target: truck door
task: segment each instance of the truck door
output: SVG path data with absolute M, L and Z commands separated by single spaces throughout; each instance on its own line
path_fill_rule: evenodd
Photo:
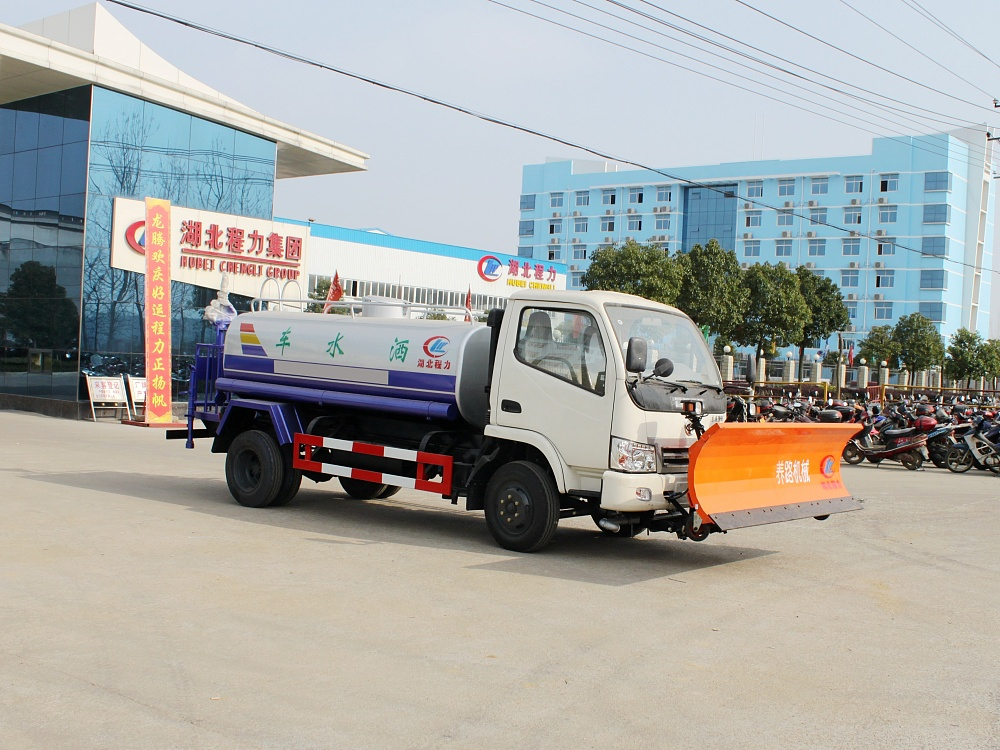
M 600 323 L 591 312 L 580 309 L 534 306 L 529 305 L 508 311 L 517 317 L 514 341 L 508 337 L 504 345 L 508 349 L 498 357 L 502 362 L 498 400 L 494 402 L 493 419 L 498 425 L 529 430 L 543 434 L 554 444 L 566 463 L 584 479 L 584 486 L 572 488 L 599 490 L 602 474 L 608 468 L 609 436 L 613 408 L 614 360 L 608 356 L 607 339 Z

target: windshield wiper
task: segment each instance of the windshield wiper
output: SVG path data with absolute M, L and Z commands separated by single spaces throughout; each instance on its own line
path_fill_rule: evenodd
M 640 381 L 644 383 L 654 378 L 658 381 L 673 388 L 675 390 L 680 389 L 683 393 L 687 392 L 688 388 L 682 384 L 668 380 L 660 376 L 657 376 L 651 373 Z
M 699 381 L 691 380 L 685 380 L 684 382 L 688 383 L 692 383 L 700 387 L 713 390 L 720 394 L 724 393 L 724 389 L 720 387 L 709 384 L 703 383 Z

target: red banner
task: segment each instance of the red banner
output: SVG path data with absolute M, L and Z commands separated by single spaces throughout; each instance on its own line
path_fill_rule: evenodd
M 147 423 L 172 423 L 171 368 L 171 271 L 170 248 L 170 202 L 165 200 L 146 198 L 145 203 L 146 210 L 145 233 L 145 351 L 147 390 L 145 419 Z

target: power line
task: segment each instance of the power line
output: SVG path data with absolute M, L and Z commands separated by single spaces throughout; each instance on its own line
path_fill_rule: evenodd
M 743 0 L 733 0 L 738 4 L 766 17 L 779 24 L 841 53 L 851 58 L 920 87 L 951 99 L 978 108 L 985 108 L 984 106 L 950 94 L 891 70 L 846 50 L 837 45 L 822 39 L 758 8 L 754 7 Z
M 498 0 L 486 0 L 491 3 L 527 16 L 642 56 L 655 60 L 736 88 L 742 91 L 749 91 L 758 95 L 800 110 L 880 137 L 885 136 L 884 132 L 872 130 L 798 105 L 757 90 L 745 88 L 740 85 L 662 58 L 635 48 L 554 20 L 505 3 Z M 679 56 L 707 66 L 755 84 L 757 81 L 737 73 L 654 43 L 570 12 L 538 0 L 527 0 L 536 4 L 597 26 Z M 589 5 L 578 0 L 571 1 L 589 9 L 597 11 L 652 32 L 715 56 L 732 63 L 777 80 L 782 80 L 775 76 L 730 59 L 675 38 L 627 19 Z M 929 134 L 923 137 L 945 141 L 944 143 L 910 144 L 914 149 L 928 153 L 934 156 L 950 156 L 950 150 L 944 136 L 936 134 Z M 886 129 L 884 125 L 847 113 L 841 113 L 833 108 L 809 99 L 804 100 L 814 105 L 872 125 Z M 887 128 L 897 136 L 910 137 L 909 134 Z M 853 109 L 878 117 L 880 116 L 850 105 L 845 105 Z M 793 82 L 786 82 L 805 91 L 810 90 Z M 854 98 L 859 98 L 854 95 L 835 89 L 830 89 Z M 959 156 L 957 161 L 962 161 L 972 166 L 972 162 Z M 790 74 L 803 80 L 810 80 L 789 71 Z M 755 60 L 756 59 L 734 50 L 734 53 Z M 637 11 L 641 15 L 655 21 L 659 20 Z M 881 117 L 886 122 L 900 123 Z M 781 93 L 791 94 L 791 93 L 778 88 Z M 906 118 L 919 125 L 920 123 L 910 118 Z M 666 24 L 672 28 L 679 28 L 670 24 Z M 775 67 L 763 61 L 768 67 Z M 610 0 L 615 6 L 620 4 Z M 882 106 L 874 102 L 874 106 Z
M 391 91 L 402 94 L 503 127 L 547 140 L 610 161 L 616 162 L 661 175 L 671 180 L 702 188 L 764 208 L 776 211 L 786 211 L 756 198 L 741 196 L 716 186 L 682 177 L 644 164 L 612 155 L 602 151 L 499 118 L 480 113 L 442 100 L 317 61 L 242 37 L 212 28 L 123 0 L 108 0 L 108 2 L 142 13 L 163 19 L 194 30 L 258 49 L 292 61 L 312 66 Z M 938 258 L 943 261 L 981 271 L 983 267 L 942 256 L 934 255 L 896 243 L 896 247 L 927 257 Z M 813 222 L 812 217 L 792 212 L 793 217 L 810 220 L 811 224 L 828 227 L 849 235 L 853 230 L 823 221 Z M 859 233 L 855 236 L 876 240 L 875 236 Z
M 859 15 L 915 52 L 934 64 L 980 92 L 986 96 L 992 98 L 991 94 L 959 74 L 953 69 L 943 64 L 916 47 L 906 41 L 845 0 L 838 0 L 845 6 Z
M 907 102 L 848 82 L 780 56 L 694 21 L 647 0 L 637 0 L 663 13 L 759 53 L 814 74 L 848 87 L 912 109 L 930 113 L 942 117 L 951 117 L 951 115 L 924 107 L 918 107 Z M 969 120 L 962 120 L 959 127 L 979 127 L 980 123 Z M 692 35 L 700 39 L 704 38 L 680 27 L 670 26 L 684 33 Z M 880 106 L 902 112 L 906 111 L 887 105 Z M 709 43 L 728 49 L 729 48 L 707 39 Z M 613 4 L 622 5 L 615 0 L 606 0 Z M 630 8 L 634 13 L 638 11 Z
M 1000 64 L 985 54 L 949 27 L 942 21 L 937 18 L 925 8 L 916 0 L 902 0 L 902 2 L 923 16 L 965 46 L 986 60 L 999 69 L 1000 69 Z

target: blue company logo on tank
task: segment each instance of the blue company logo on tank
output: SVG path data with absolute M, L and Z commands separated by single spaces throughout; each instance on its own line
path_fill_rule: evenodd
M 434 336 L 424 342 L 423 349 L 426 355 L 432 358 L 440 358 L 447 354 L 450 341 L 446 336 Z
M 477 270 L 480 277 L 484 280 L 490 282 L 498 281 L 502 277 L 504 264 L 497 258 L 491 255 L 487 255 L 482 257 L 478 263 Z

